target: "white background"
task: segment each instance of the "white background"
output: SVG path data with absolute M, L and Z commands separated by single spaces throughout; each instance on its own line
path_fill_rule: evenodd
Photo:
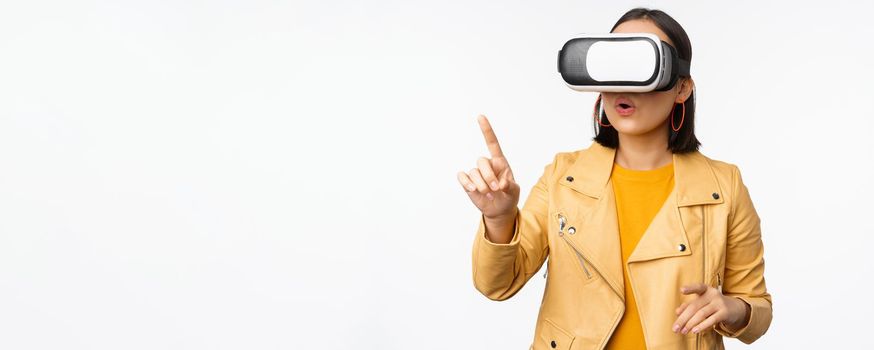
M 0 7 L 0 349 L 526 349 L 532 338 L 544 281 L 539 273 L 512 299 L 494 303 L 474 290 L 471 275 L 471 246 L 479 214 L 456 181 L 456 171 L 472 169 L 477 157 L 488 155 L 475 119 L 480 112 L 489 116 L 522 189 L 522 201 L 554 153 L 588 147 L 592 136 L 591 110 L 595 95 L 568 90 L 556 71 L 556 53 L 565 40 L 577 32 L 607 32 L 622 13 L 638 4 L 664 9 L 685 27 L 693 43 L 692 73 L 698 90 L 697 130 L 704 155 L 739 165 L 762 220 L 768 287 L 774 298 L 774 320 L 767 334 L 748 348 L 769 349 L 871 348 L 871 297 L 874 178 L 871 96 L 874 77 L 870 2 L 831 1 L 818 3 L 743 1 L 727 4 L 707 2 L 361 1 L 3 1 Z M 725 339 L 729 349 L 747 348 L 737 340 Z

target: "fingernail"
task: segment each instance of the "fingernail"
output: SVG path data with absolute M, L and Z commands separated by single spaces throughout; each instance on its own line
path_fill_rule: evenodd
M 693 328 L 692 331 L 693 333 L 697 333 L 698 332 L 698 328 Z
M 687 328 L 683 328 L 682 333 L 682 334 L 686 334 L 688 333 L 688 329 Z
M 492 190 L 498 191 L 496 190 L 498 190 L 498 186 L 497 182 L 493 181 L 492 180 L 491 185 Z
M 672 329 L 672 331 L 676 333 L 679 328 L 679 327 L 680 326 L 675 324 Z
M 491 193 L 487 193 L 486 196 L 489 200 L 493 200 L 493 195 Z
M 467 187 L 470 191 L 474 191 L 476 188 L 473 184 L 469 184 Z

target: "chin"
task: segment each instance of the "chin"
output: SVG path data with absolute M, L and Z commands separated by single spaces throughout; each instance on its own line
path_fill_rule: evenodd
M 642 135 L 648 133 L 652 129 L 629 120 L 621 120 L 620 122 L 612 124 L 615 129 L 619 133 L 627 135 Z

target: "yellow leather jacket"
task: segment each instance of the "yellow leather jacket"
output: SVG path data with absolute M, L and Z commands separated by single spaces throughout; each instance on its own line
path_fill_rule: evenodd
M 628 259 L 629 281 L 634 292 L 648 349 L 724 349 L 723 336 L 736 338 L 749 345 L 765 333 L 772 320 L 772 301 L 765 284 L 760 221 L 737 166 L 709 158 L 698 152 L 673 155 L 675 186 Z M 505 300 L 515 295 L 542 266 L 547 257 L 547 278 L 531 349 L 603 349 L 624 313 L 624 282 L 614 195 L 610 178 L 616 150 L 593 142 L 590 147 L 572 152 L 559 152 L 547 166 L 516 217 L 514 235 L 510 243 L 498 244 L 486 239 L 484 219 L 481 215 L 472 250 L 473 282 L 477 290 L 491 300 Z M 719 325 L 698 333 L 678 334 L 670 330 L 677 317 L 674 310 L 685 301 L 694 299 L 697 295 L 682 295 L 679 290 L 682 285 L 704 283 L 720 289 L 724 295 L 740 298 L 751 306 L 749 323 L 733 334 Z

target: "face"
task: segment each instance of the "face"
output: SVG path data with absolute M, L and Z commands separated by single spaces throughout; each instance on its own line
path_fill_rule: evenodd
M 643 93 L 621 92 L 602 92 L 603 107 L 609 121 L 619 134 L 632 135 L 643 135 L 656 132 L 664 133 L 665 124 L 670 122 L 669 116 L 675 103 L 683 103 L 691 94 L 693 81 L 689 78 L 679 78 L 674 87 L 667 91 L 656 91 Z M 651 33 L 656 35 L 662 40 L 674 46 L 674 44 L 663 31 L 658 28 L 652 21 L 645 19 L 626 21 L 616 27 L 613 33 Z

